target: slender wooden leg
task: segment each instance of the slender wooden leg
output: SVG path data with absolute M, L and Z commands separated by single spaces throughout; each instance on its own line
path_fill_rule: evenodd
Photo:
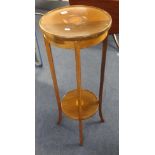
M 79 128 L 80 140 L 80 144 L 82 147 L 83 143 L 83 129 L 82 120 L 79 120 Z
M 104 78 L 105 66 L 106 58 L 107 44 L 107 38 L 103 41 L 102 54 L 101 69 L 100 77 L 100 81 L 99 96 L 99 115 L 102 123 L 103 122 L 104 122 L 103 116 L 102 113 L 102 98 L 103 90 Z
M 51 74 L 53 81 L 54 88 L 57 102 L 59 114 L 58 117 L 58 124 L 60 124 L 62 119 L 62 114 L 61 103 L 59 94 L 59 90 L 57 82 L 55 70 L 53 58 L 50 44 L 44 35 L 44 40 L 46 48 L 47 55 L 50 68 Z
M 119 44 L 116 34 L 114 34 L 112 35 L 117 46 L 119 49 Z
M 78 104 L 79 121 L 79 131 L 80 141 L 80 145 L 84 144 L 83 143 L 83 133 L 81 116 L 80 112 L 81 114 L 81 69 L 80 54 L 80 47 L 78 46 L 78 42 L 75 42 L 75 52 L 76 68 L 76 72 L 77 88 Z

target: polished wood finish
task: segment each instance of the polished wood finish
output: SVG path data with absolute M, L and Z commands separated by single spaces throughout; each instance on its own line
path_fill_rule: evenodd
M 81 87 L 80 92 L 80 97 L 81 99 L 79 104 L 78 97 L 78 90 L 76 89 L 70 91 L 66 94 L 64 96 L 61 102 L 62 104 L 62 111 L 63 111 L 65 115 L 73 119 L 78 120 L 79 118 L 79 112 L 78 108 L 80 107 L 80 119 L 83 120 L 87 119 L 94 115 L 97 111 L 99 106 L 99 102 L 98 99 L 95 94 L 88 90 L 82 89 Z
M 103 91 L 104 79 L 105 67 L 106 57 L 107 43 L 107 37 L 103 42 L 102 52 L 101 67 L 100 81 L 99 96 L 99 115 L 102 123 L 103 122 L 104 122 L 103 116 L 102 113 L 102 101 Z
M 55 71 L 54 62 L 53 58 L 50 44 L 45 35 L 44 36 L 44 40 L 46 48 L 46 49 L 48 60 L 50 67 L 51 75 L 53 80 L 53 84 L 55 92 L 57 102 L 59 115 L 58 116 L 58 124 L 60 124 L 62 119 L 62 115 L 61 102 L 59 94 L 59 90 L 57 82 L 56 75 Z
M 69 0 L 69 3 L 72 5 L 84 5 L 93 6 L 103 9 L 109 13 L 112 17 L 112 26 L 109 32 L 109 34 L 118 34 L 119 32 L 119 0 Z
M 95 37 L 91 38 L 91 37 L 88 39 L 84 39 L 78 40 L 78 44 L 80 48 L 80 49 L 90 47 L 98 44 L 107 37 L 108 33 L 108 31 L 107 31 L 104 33 L 99 35 L 94 38 Z M 62 48 L 74 49 L 75 48 L 74 43 L 74 41 L 62 40 L 51 38 L 50 37 L 46 35 L 46 39 L 47 37 L 48 39 L 53 46 L 56 46 Z
M 102 110 L 102 99 L 104 75 L 105 64 L 107 44 L 107 40 L 108 32 L 111 26 L 112 20 L 110 15 L 105 11 L 95 7 L 78 5 L 80 6 L 71 6 L 59 8 L 49 12 L 42 17 L 39 23 L 44 36 L 45 44 L 49 63 L 55 92 L 57 100 L 59 112 L 59 125 L 62 118 L 62 111 L 69 117 L 79 121 L 79 137 L 80 145 L 84 144 L 83 143 L 83 124 L 82 120 L 86 119 L 92 116 L 99 110 L 99 114 L 101 121 L 103 121 Z M 62 101 L 60 101 L 59 93 L 54 66 L 53 58 L 52 56 L 50 44 L 55 45 L 62 48 L 70 48 L 75 49 L 76 73 L 76 78 L 77 88 L 71 91 L 64 95 Z M 101 76 L 100 80 L 100 84 L 99 99 L 93 93 L 88 90 L 83 89 L 81 85 L 81 62 L 80 58 L 81 48 L 86 48 L 97 44 L 104 41 L 104 44 L 102 52 Z
M 44 34 L 45 34 L 54 40 L 64 41 L 65 40 L 69 41 L 86 40 L 91 38 L 95 38 L 100 35 L 107 31 L 110 27 L 112 22 L 111 17 L 107 12 L 101 9 L 94 7 L 90 6 L 88 7 L 84 7 L 80 5 L 75 5 L 73 6 L 69 6 L 56 9 L 50 11 L 43 16 L 41 18 L 39 22 L 40 27 Z
M 80 141 L 80 145 L 83 145 L 83 127 L 82 120 L 79 120 L 79 129 Z
M 81 67 L 80 52 L 80 48 L 77 41 L 74 42 L 75 48 L 75 56 L 76 68 L 76 72 L 77 88 L 77 92 L 76 90 L 77 94 L 77 98 L 78 110 L 79 119 L 78 117 L 79 121 L 79 129 L 80 141 L 80 145 L 84 144 L 83 143 L 83 139 L 82 126 L 82 121 L 81 116 L 82 118 L 81 113 L 81 105 L 82 107 L 81 102 Z

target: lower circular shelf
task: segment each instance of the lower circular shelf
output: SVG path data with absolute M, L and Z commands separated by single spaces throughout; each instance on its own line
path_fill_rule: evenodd
M 88 118 L 95 114 L 98 109 L 99 101 L 98 102 L 97 98 L 94 93 L 90 92 L 89 90 L 85 90 L 81 89 L 81 99 L 80 114 L 80 118 L 83 120 Z M 79 107 L 78 102 L 77 89 L 70 91 L 63 97 L 61 104 L 62 110 L 68 117 L 69 117 L 73 119 L 79 120 Z

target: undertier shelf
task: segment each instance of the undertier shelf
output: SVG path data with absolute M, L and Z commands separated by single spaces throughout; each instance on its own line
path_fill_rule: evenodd
M 63 98 L 61 103 L 62 109 L 63 112 L 69 117 L 73 119 L 79 120 L 79 115 L 82 120 L 83 120 L 88 118 L 92 116 L 97 112 L 99 104 L 99 102 L 95 94 L 89 91 L 90 90 L 85 90 L 81 89 L 81 96 L 80 105 L 79 107 L 78 98 L 78 93 L 76 88 L 75 90 L 69 91 Z

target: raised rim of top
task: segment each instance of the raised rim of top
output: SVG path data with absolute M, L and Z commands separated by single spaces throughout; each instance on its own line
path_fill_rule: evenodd
M 69 40 L 73 40 L 86 39 L 92 37 L 94 37 L 103 33 L 110 29 L 112 23 L 112 19 L 110 14 L 106 11 L 97 7 L 86 5 L 69 5 L 67 6 L 59 7 L 50 11 L 49 11 L 43 15 L 39 21 L 39 25 L 41 29 L 44 33 L 50 35 L 48 36 L 53 36 L 57 38 Z M 96 33 L 90 35 L 80 36 L 74 37 L 70 37 L 58 35 L 56 35 L 52 33 L 47 32 L 41 25 L 41 22 L 42 18 L 48 14 L 50 14 L 52 12 L 62 9 L 66 8 L 70 8 L 71 7 L 82 7 L 93 8 L 101 11 L 102 12 L 103 12 L 111 19 L 109 23 L 110 24 L 106 26 L 103 30 Z

